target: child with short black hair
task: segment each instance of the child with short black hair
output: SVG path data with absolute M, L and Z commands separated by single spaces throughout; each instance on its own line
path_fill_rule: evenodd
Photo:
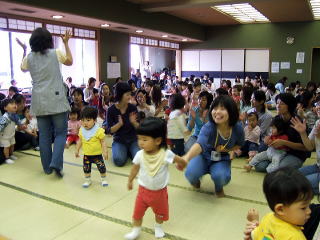
M 90 101 L 90 106 L 92 106 L 98 108 L 99 102 L 99 93 L 98 89 L 94 88 L 93 89 L 93 95 Z
M 40 150 L 39 145 L 38 127 L 37 123 L 37 119 L 31 115 L 30 110 L 30 105 L 28 105 L 24 108 L 23 113 L 25 118 L 22 121 L 21 119 L 21 123 L 26 125 L 26 129 L 19 131 L 26 134 L 25 138 L 28 139 L 31 145 L 35 151 L 39 151 Z
M 133 240 L 139 237 L 141 231 L 141 227 L 144 214 L 148 207 L 151 207 L 155 215 L 156 222 L 155 227 L 155 238 L 163 238 L 165 234 L 162 228 L 163 221 L 167 221 L 169 217 L 168 210 L 169 212 L 167 186 L 169 179 L 169 172 L 168 165 L 174 162 L 179 170 L 183 170 L 187 164 L 185 160 L 175 154 L 171 151 L 167 149 L 166 142 L 166 124 L 164 120 L 153 117 L 147 117 L 136 130 L 138 137 L 138 145 L 142 150 L 138 151 L 133 160 L 133 166 L 128 181 L 128 189 L 132 191 L 133 185 L 133 181 L 139 172 L 138 180 L 139 186 L 138 194 L 136 199 L 133 217 L 133 228 L 131 232 L 125 235 L 125 239 L 129 240 Z
M 65 147 L 68 148 L 73 143 L 77 143 L 79 139 L 79 135 L 78 137 L 80 126 L 81 128 L 81 123 L 79 120 L 80 111 L 76 108 L 71 108 L 71 110 L 69 114 L 68 127 L 68 131 L 66 143 Z
M 259 148 L 260 136 L 260 128 L 258 125 L 258 116 L 257 112 L 249 112 L 247 118 L 248 125 L 244 128 L 245 138 L 245 144 L 241 149 L 240 151 L 235 152 L 239 155 L 248 155 L 249 157 L 248 162 L 250 162 L 253 157 L 257 154 Z
M 11 98 L 16 94 L 20 93 L 19 92 L 18 88 L 14 86 L 10 86 L 8 90 L 8 94 L 7 98 Z
M 267 173 L 272 172 L 278 169 L 280 164 L 280 161 L 286 156 L 288 148 L 284 147 L 274 148 L 276 147 L 270 146 L 269 146 L 267 150 L 259 153 L 255 155 L 249 163 L 243 167 L 249 172 L 254 166 L 263 161 L 267 160 L 271 161 L 271 162 L 266 169 Z M 288 136 L 284 134 L 286 128 L 286 124 L 280 116 L 275 116 L 277 117 L 274 117 L 270 125 L 271 131 L 271 136 L 267 136 L 265 141 L 266 141 L 268 145 L 272 143 L 273 141 L 277 139 L 288 140 Z
M 83 163 L 83 169 L 85 177 L 85 181 L 82 185 L 85 189 L 91 185 L 91 164 L 94 163 L 96 164 L 101 176 L 101 185 L 104 187 L 108 186 L 106 179 L 106 169 L 104 161 L 108 159 L 105 143 L 105 130 L 97 125 L 98 110 L 93 107 L 87 106 L 82 110 L 81 115 L 81 121 L 82 126 L 79 132 L 79 140 L 77 143 L 75 156 L 79 158 L 79 153 L 81 146 L 84 154 Z
M 5 162 L 8 164 L 13 164 L 17 157 L 13 155 L 14 148 L 15 142 L 15 125 L 18 125 L 20 129 L 24 128 L 16 113 L 17 111 L 17 105 L 15 100 L 13 99 L 4 99 L 1 103 L 1 110 L 3 114 L 4 115 L 0 117 L 0 147 L 3 147 L 3 151 L 5 158 Z
M 240 94 L 242 87 L 241 85 L 235 85 L 232 87 L 231 94 L 232 92 L 231 96 L 236 103 L 239 109 L 240 109 L 240 102 L 241 98 Z
M 172 144 L 172 151 L 176 154 L 180 156 L 184 155 L 184 138 L 188 131 L 186 124 L 186 116 L 183 110 L 185 104 L 185 100 L 183 96 L 180 94 L 175 94 L 170 96 L 169 103 L 171 111 L 169 115 L 168 124 L 168 140 L 169 138 Z
M 282 168 L 266 175 L 263 182 L 263 190 L 269 206 L 272 212 L 263 217 L 263 218 L 259 224 L 259 217 L 258 212 L 254 209 L 249 210 L 247 217 L 247 220 L 257 226 L 251 233 L 251 240 L 274 239 L 284 240 L 295 239 L 304 240 L 306 239 L 302 231 L 302 226 L 306 223 L 310 216 L 311 212 L 309 206 L 313 196 L 312 187 L 308 181 L 298 170 L 291 168 Z M 247 235 L 245 239 L 249 239 Z

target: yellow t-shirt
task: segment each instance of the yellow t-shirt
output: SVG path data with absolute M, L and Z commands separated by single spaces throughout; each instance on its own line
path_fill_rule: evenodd
M 282 220 L 275 216 L 273 212 L 272 212 L 264 216 L 259 225 L 252 233 L 252 239 L 255 240 L 306 240 L 305 236 L 304 235 L 301 230 L 301 227 L 296 226 L 286 222 Z
M 82 142 L 82 146 L 83 154 L 86 155 L 101 155 L 102 153 L 101 139 L 102 140 L 103 140 L 105 136 L 105 131 L 103 128 L 99 128 L 96 132 L 94 136 L 88 141 L 83 137 L 82 132 L 82 128 L 80 128 L 79 134 L 79 138 L 80 138 Z

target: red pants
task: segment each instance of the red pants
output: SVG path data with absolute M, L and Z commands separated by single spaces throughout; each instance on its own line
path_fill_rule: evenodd
M 79 140 L 79 136 L 77 135 L 68 135 L 67 138 L 66 142 L 71 144 L 71 143 L 75 142 L 75 143 Z
M 169 211 L 168 198 L 167 187 L 164 188 L 156 191 L 150 190 L 147 189 L 142 186 L 139 186 L 138 194 L 136 198 L 135 207 L 133 217 L 133 219 L 137 220 L 141 220 L 143 217 L 148 207 L 151 207 L 157 218 L 161 220 L 166 221 L 169 219 Z

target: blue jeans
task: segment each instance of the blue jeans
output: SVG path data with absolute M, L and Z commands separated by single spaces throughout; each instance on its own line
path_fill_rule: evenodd
M 136 154 L 140 149 L 138 146 L 137 141 L 135 141 L 129 144 L 125 144 L 118 142 L 113 142 L 112 145 L 112 151 L 113 161 L 116 166 L 121 167 L 125 165 L 127 161 L 128 157 L 128 153 L 129 151 L 132 159 L 133 159 Z
M 57 114 L 44 116 L 37 116 L 37 119 L 39 131 L 39 143 L 41 160 L 43 168 L 45 173 L 49 173 L 53 170 L 50 169 L 53 168 L 60 170 L 64 169 L 63 168 L 63 158 L 64 148 L 66 140 L 67 134 L 67 112 Z M 53 134 L 55 136 L 53 150 L 52 149 L 52 138 Z
M 218 161 L 216 162 L 209 160 L 204 159 L 202 155 L 199 155 L 190 160 L 186 170 L 185 175 L 188 181 L 193 185 L 199 183 L 201 177 L 205 175 L 206 174 L 210 174 L 213 181 L 215 185 L 215 191 L 218 192 L 222 190 L 224 186 L 228 184 L 231 179 L 231 161 Z
M 258 150 L 259 153 L 265 151 L 267 151 L 268 147 L 269 146 L 265 144 L 263 140 L 259 142 L 261 143 L 260 144 Z
M 299 169 L 299 170 L 309 181 L 310 182 L 313 189 L 314 194 L 319 194 L 319 187 L 320 173 L 320 169 L 318 165 L 317 164 L 313 164 L 315 165 L 306 166 Z
M 279 168 L 286 167 L 292 167 L 298 169 L 302 166 L 303 162 L 302 160 L 297 157 L 293 155 L 286 155 L 281 161 L 279 165 Z M 258 172 L 266 172 L 266 169 L 270 163 L 270 161 L 268 160 L 267 160 L 259 162 L 256 166 L 255 164 L 255 170 Z
M 248 140 L 246 140 L 244 145 L 241 148 L 241 152 L 242 152 L 241 156 L 248 156 L 248 153 L 251 151 L 258 151 L 259 147 L 260 146 L 256 143 L 252 142 Z

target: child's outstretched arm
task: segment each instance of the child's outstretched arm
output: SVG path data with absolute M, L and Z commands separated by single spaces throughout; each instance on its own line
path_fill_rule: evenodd
M 184 159 L 181 157 L 177 155 L 176 154 L 173 160 L 173 164 L 174 163 L 176 164 L 176 168 L 181 171 L 184 170 L 185 167 L 187 166 L 188 162 Z
M 137 175 L 139 171 L 140 167 L 141 166 L 137 164 L 133 164 L 133 166 L 132 166 L 130 174 L 128 178 L 128 185 L 127 183 L 128 190 L 132 190 L 133 186 L 133 181 L 134 179 Z
M 80 156 L 79 153 L 82 146 L 82 142 L 81 138 L 77 141 L 76 145 L 76 149 L 75 156 L 78 157 Z
M 248 213 L 247 214 L 247 219 L 248 221 L 245 228 L 244 233 L 244 240 L 252 240 L 252 232 L 259 224 L 259 214 L 257 210 L 255 209 L 249 209 Z

